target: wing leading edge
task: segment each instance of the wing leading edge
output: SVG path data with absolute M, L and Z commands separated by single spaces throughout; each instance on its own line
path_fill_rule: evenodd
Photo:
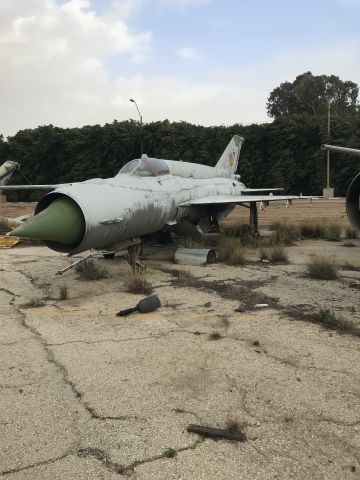
M 60 185 L 53 184 L 55 185 L 32 185 L 28 184 L 30 185 L 11 185 L 1 186 L 1 190 L 5 191 L 6 189 L 7 191 L 14 190 L 53 190 L 58 187 L 62 186 L 64 185 L 58 184 Z
M 195 199 L 191 200 L 180 205 L 182 207 L 197 205 L 229 204 L 234 204 L 258 202 L 279 201 L 285 201 L 304 198 L 299 196 L 288 196 L 266 195 L 239 195 L 235 196 L 229 195 L 216 195 L 214 196 L 208 196 Z

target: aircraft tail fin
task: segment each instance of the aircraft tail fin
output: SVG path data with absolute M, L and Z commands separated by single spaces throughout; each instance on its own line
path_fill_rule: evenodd
M 233 174 L 236 172 L 242 144 L 244 140 L 244 138 L 238 135 L 234 135 L 224 151 L 216 165 L 216 168 L 220 169 L 225 170 L 231 174 Z
M 19 169 L 19 164 L 16 162 L 11 161 L 7 161 L 1 166 L 0 167 L 0 185 L 6 185 L 14 171 Z

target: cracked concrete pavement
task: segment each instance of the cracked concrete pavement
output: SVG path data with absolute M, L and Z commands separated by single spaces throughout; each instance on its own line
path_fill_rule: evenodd
M 93 282 L 79 280 L 74 271 L 55 278 L 55 271 L 69 264 L 69 258 L 40 247 L 22 247 L 0 252 L 0 350 L 0 476 L 9 479 L 102 479 L 129 478 L 140 480 L 241 479 L 359 479 L 360 463 L 360 357 L 359 338 L 293 319 L 286 312 L 288 307 L 330 308 L 360 323 L 359 283 L 360 267 L 354 259 L 359 258 L 360 240 L 352 250 L 326 241 L 300 242 L 289 249 L 290 265 L 263 265 L 253 261 L 242 267 L 229 267 L 218 264 L 205 267 L 173 266 L 166 248 L 162 257 L 147 262 L 147 274 L 162 302 L 162 308 L 154 313 L 119 318 L 114 314 L 120 309 L 135 305 L 142 296 L 125 293 L 124 283 L 128 270 L 122 262 L 97 259 L 110 273 L 109 278 Z M 342 270 L 338 282 L 318 282 L 304 278 L 305 261 L 316 251 L 336 256 L 342 265 L 352 260 L 353 269 Z M 249 440 L 243 443 L 209 440 L 185 432 L 189 423 L 224 427 L 228 421 L 239 421 Z M 273 301 L 269 309 L 255 310 L 250 303 L 265 296 Z M 177 282 L 176 270 L 189 270 L 193 280 L 188 285 Z M 59 286 L 67 285 L 69 299 L 59 301 Z M 209 334 L 217 331 L 219 339 L 211 341 Z

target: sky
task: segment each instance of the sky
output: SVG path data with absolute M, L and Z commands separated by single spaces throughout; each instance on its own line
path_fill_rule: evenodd
M 316 74 L 336 74 L 343 80 L 352 80 L 360 85 L 360 0 L 0 0 L 0 135 L 14 135 L 18 130 L 51 124 L 63 127 L 110 123 L 114 120 L 138 119 L 138 113 L 130 98 L 135 98 L 145 123 L 158 120 L 185 121 L 202 125 L 225 125 L 271 122 L 266 112 L 266 102 L 270 92 L 282 82 L 294 80 L 297 75 L 309 70 Z

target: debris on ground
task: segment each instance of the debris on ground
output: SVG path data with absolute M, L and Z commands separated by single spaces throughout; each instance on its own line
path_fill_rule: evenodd
M 178 248 L 175 253 L 175 262 L 182 265 L 194 265 L 192 266 L 201 265 L 212 264 L 216 262 L 217 256 L 215 250 L 211 249 L 203 248 Z
M 120 316 L 125 316 L 129 314 L 137 311 L 141 313 L 148 313 L 153 311 L 157 309 L 161 306 L 161 303 L 159 298 L 156 294 L 151 296 L 147 297 L 139 301 L 136 307 L 130 308 L 123 310 L 120 311 L 115 315 Z
M 200 435 L 204 437 L 217 438 L 242 442 L 246 441 L 247 439 L 246 435 L 239 429 L 231 428 L 222 429 L 205 426 L 190 424 L 187 428 L 188 433 L 195 433 Z
M 0 249 L 4 249 L 11 248 L 17 244 L 20 243 L 21 239 L 18 237 L 9 237 L 1 235 L 0 236 Z

